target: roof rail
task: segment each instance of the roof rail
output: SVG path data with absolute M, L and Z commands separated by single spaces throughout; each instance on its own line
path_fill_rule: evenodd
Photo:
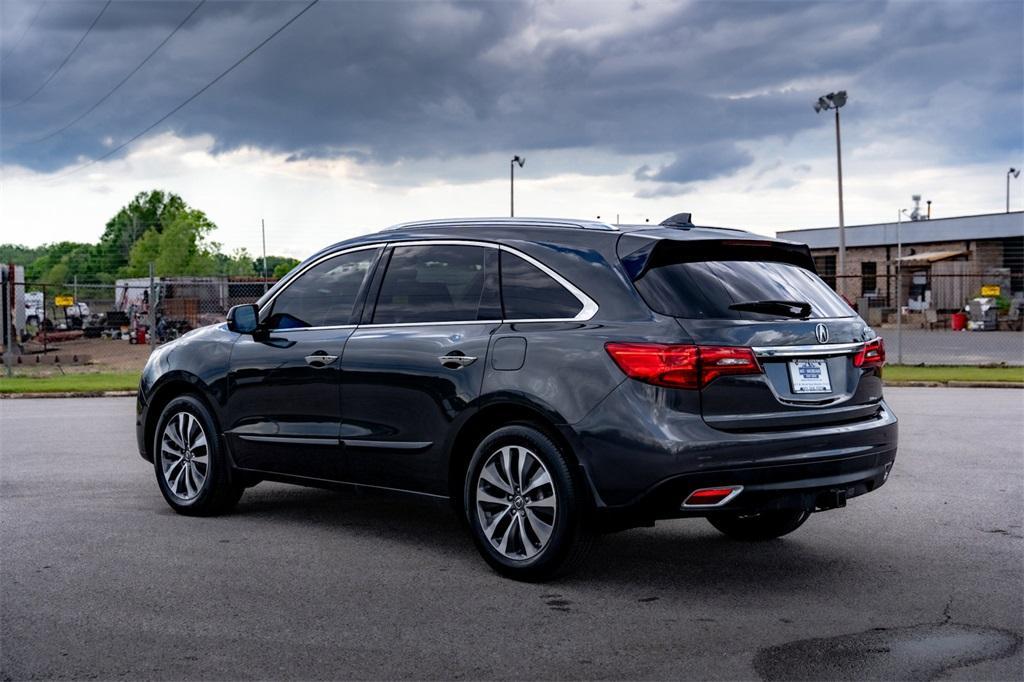
M 426 227 L 438 228 L 457 227 L 516 226 L 585 229 L 607 231 L 618 231 L 615 226 L 601 221 L 537 218 L 494 217 L 496 218 L 462 218 L 426 220 L 401 223 L 388 227 L 384 231 Z

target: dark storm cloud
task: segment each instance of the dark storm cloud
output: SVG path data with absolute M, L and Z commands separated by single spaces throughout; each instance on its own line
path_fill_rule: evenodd
M 735 144 L 727 142 L 713 142 L 715 143 L 697 144 L 676 154 L 672 162 L 655 169 L 645 165 L 635 171 L 634 176 L 636 180 L 684 184 L 729 174 L 752 163 L 754 157 L 748 152 L 738 148 Z
M 323 2 L 162 127 L 183 134 L 212 134 L 218 151 L 249 145 L 288 154 L 291 159 L 345 157 L 378 167 L 403 160 L 444 159 L 494 153 L 595 149 L 616 157 L 656 156 L 637 178 L 653 183 L 642 194 L 655 197 L 678 193 L 694 182 L 732 173 L 753 163 L 743 143 L 783 138 L 828 124 L 809 107 L 821 92 L 844 87 L 851 91 L 847 133 L 854 142 L 912 133 L 956 158 L 999 158 L 1022 149 L 1021 3 L 698 3 L 675 6 L 630 4 Z M 301 3 L 207 3 L 161 53 L 97 111 L 63 134 L 41 144 L 26 143 L 70 121 L 133 67 L 188 13 L 195 3 L 114 2 L 70 64 L 31 103 L 1 111 L 3 162 L 49 171 L 101 153 L 140 130 L 211 79 L 302 7 Z M 14 103 L 39 84 L 62 59 L 103 3 L 50 3 L 0 71 L 3 103 Z M 20 34 L 34 9 L 28 4 L 4 3 L 1 55 Z M 563 166 L 548 164 L 549 172 L 572 170 L 567 152 Z M 622 172 L 637 166 L 623 157 Z

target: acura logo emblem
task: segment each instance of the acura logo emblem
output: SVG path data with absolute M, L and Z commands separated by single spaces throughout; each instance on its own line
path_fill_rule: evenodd
M 829 338 L 829 333 L 827 328 L 824 324 L 818 323 L 815 328 L 815 334 L 816 338 L 819 343 L 824 344 L 828 342 Z

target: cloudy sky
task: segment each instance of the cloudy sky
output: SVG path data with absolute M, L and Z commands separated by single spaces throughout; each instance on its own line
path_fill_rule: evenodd
M 658 221 L 676 211 L 693 211 L 697 223 L 747 227 L 759 231 L 836 224 L 834 119 L 811 108 L 818 95 L 842 88 L 851 94 L 842 111 L 847 224 L 891 220 L 916 192 L 932 200 L 936 217 L 1004 209 L 1006 169 L 1024 164 L 1024 2 L 553 2 L 336 2 L 322 0 L 220 81 L 126 149 L 110 153 L 183 102 L 302 10 L 304 2 L 136 2 L 0 0 L 0 240 L 35 244 L 63 239 L 95 240 L 112 214 L 138 191 L 159 187 L 178 193 L 220 225 L 215 237 L 229 248 L 259 249 L 259 220 L 268 221 L 268 251 L 301 256 L 326 243 L 402 220 L 457 215 L 503 215 L 507 212 L 509 159 L 517 153 L 528 160 L 516 179 L 516 214 Z M 176 33 L 114 94 L 81 117 L 179 27 Z M 1013 185 L 1013 208 L 1024 209 L 1024 177 Z

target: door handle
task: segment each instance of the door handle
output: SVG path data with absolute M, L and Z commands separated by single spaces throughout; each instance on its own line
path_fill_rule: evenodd
M 478 359 L 474 356 L 469 356 L 459 353 L 454 353 L 439 357 L 439 360 L 443 366 L 452 369 L 458 369 L 470 365 Z
M 331 355 L 324 353 L 315 353 L 304 357 L 306 363 L 316 368 L 324 367 L 333 363 L 339 357 L 336 355 Z

